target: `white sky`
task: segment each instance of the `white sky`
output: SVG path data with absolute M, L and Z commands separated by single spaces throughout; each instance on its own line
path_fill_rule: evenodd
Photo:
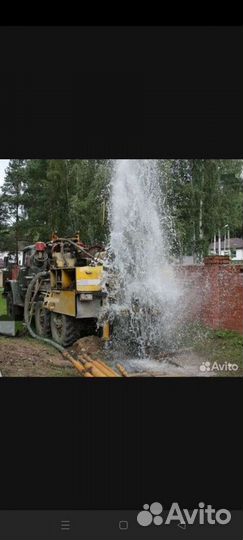
M 5 170 L 8 165 L 9 161 L 9 159 L 0 159 L 0 186 L 2 186 L 4 179 L 5 174 Z

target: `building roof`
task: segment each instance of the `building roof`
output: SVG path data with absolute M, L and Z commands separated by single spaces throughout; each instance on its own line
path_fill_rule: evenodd
M 243 247 L 243 239 L 239 238 L 230 238 L 230 248 L 237 249 L 242 249 Z M 221 244 L 221 249 L 224 249 L 224 241 L 222 237 Z M 210 249 L 212 249 L 214 248 L 214 244 L 212 241 L 210 244 Z M 228 247 L 228 240 L 226 240 L 226 250 Z M 218 248 L 218 241 L 216 241 L 216 248 Z

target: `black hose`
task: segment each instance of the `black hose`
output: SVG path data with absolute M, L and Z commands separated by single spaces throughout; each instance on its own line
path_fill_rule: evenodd
M 25 298 L 24 311 L 24 320 L 27 328 L 31 336 L 34 338 L 49 344 L 56 348 L 56 349 L 62 353 L 65 351 L 64 347 L 63 347 L 52 340 L 47 338 L 42 337 L 35 333 L 31 327 L 31 323 L 28 319 L 28 309 L 31 297 L 32 291 L 36 282 L 39 278 L 44 278 L 49 277 L 49 272 L 45 271 L 44 271 L 37 273 L 31 281 L 28 287 Z

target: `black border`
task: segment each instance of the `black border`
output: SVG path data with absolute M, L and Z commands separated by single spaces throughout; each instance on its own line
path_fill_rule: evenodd
M 242 158 L 243 134 L 242 26 L 226 27 L 196 27 L 128 28 L 72 28 L 22 27 L 0 28 L 0 59 L 1 71 L 0 100 L 1 111 L 0 132 L 0 153 L 2 158 L 38 158 L 172 157 Z M 203 498 L 216 506 L 242 507 L 242 414 L 241 409 L 242 379 L 169 379 L 117 381 L 96 380 L 89 384 L 83 380 L 19 379 L 0 380 L 1 438 L 1 505 L 34 508 L 88 506 L 94 508 L 140 507 L 148 499 L 160 499 L 162 490 L 164 503 L 176 497 L 194 508 L 196 499 Z

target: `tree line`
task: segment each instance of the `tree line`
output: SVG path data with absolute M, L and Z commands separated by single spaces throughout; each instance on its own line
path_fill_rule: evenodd
M 114 164 L 113 160 L 20 160 L 14 159 L 9 162 L 0 196 L 0 250 L 17 253 L 20 240 L 30 244 L 38 240 L 48 241 L 53 231 L 57 231 L 60 236 L 69 236 L 79 231 L 81 240 L 89 244 L 106 243 L 108 236 L 108 227 L 107 210 L 109 198 L 109 186 Z M 207 160 L 203 159 L 186 160 L 156 160 L 161 192 L 162 204 L 171 220 L 166 219 L 172 252 L 176 255 L 194 255 L 199 259 L 208 253 L 208 247 L 214 235 L 224 231 L 225 225 L 229 226 L 231 236 L 243 236 L 243 218 L 242 214 L 243 198 L 242 160 Z

